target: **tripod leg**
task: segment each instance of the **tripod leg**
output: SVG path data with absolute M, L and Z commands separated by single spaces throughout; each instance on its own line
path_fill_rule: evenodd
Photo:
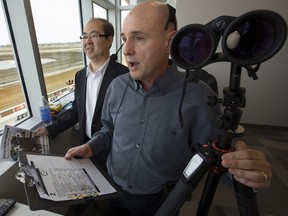
M 258 205 L 256 197 L 256 193 L 254 192 L 252 188 L 249 187 L 244 185 L 237 181 L 233 178 L 234 183 L 234 187 L 235 195 L 237 199 L 237 201 L 239 213 L 240 216 L 257 216 L 261 215 L 259 213 Z
M 157 212 L 155 216 L 171 216 L 175 215 L 184 203 L 186 201 L 192 196 L 191 194 L 193 190 L 194 190 L 196 185 L 195 186 L 191 185 L 188 184 L 181 180 L 179 180 L 175 186 Z
M 192 157 L 192 158 L 184 171 L 182 176 L 177 183 L 157 212 L 154 216 L 171 216 L 178 212 L 178 211 L 184 203 L 186 201 L 192 196 L 191 194 L 207 171 L 214 160 L 213 158 L 206 158 L 203 154 L 199 153 Z
M 200 202 L 198 208 L 196 216 L 204 216 L 208 215 L 210 207 L 214 197 L 219 181 L 221 175 L 216 173 L 210 172 L 209 172 L 207 177 L 205 185 Z

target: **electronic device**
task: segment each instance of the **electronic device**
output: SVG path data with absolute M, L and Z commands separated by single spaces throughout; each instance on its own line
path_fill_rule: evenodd
M 16 202 L 14 201 L 16 200 L 10 199 L 6 199 L 2 198 L 1 200 L 0 198 L 0 216 L 3 216 L 7 214 L 14 206 Z

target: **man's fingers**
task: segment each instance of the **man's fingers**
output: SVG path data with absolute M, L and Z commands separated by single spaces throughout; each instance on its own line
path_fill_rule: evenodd
M 237 142 L 236 140 L 235 147 L 236 152 L 237 151 L 247 149 L 247 147 L 246 143 L 242 140 L 238 140 Z

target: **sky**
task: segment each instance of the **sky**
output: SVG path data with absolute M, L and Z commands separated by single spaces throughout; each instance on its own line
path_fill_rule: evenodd
M 10 43 L 9 37 L 8 34 L 6 24 L 6 20 L 5 22 L 3 11 L 2 6 L 1 4 L 0 13 L 0 30 L 1 34 L 0 35 L 0 45 L 4 45 Z M 2 0 L 1 3 L 2 5 Z
M 79 37 L 81 33 L 79 21 L 80 22 L 78 7 L 78 0 L 30 0 L 35 28 L 37 37 L 38 44 L 44 43 L 63 42 L 78 42 L 80 41 Z M 10 40 L 9 35 L 7 31 L 6 21 L 4 17 L 2 6 L 2 2 L 1 0 L 0 17 L 0 45 L 10 44 Z

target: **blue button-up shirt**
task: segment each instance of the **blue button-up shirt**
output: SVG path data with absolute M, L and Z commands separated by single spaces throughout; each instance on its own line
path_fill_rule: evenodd
M 150 194 L 159 192 L 167 183 L 175 182 L 180 178 L 183 171 L 193 155 L 192 144 L 204 144 L 213 138 L 214 140 L 216 133 L 210 122 L 215 118 L 215 115 L 220 115 L 220 110 L 219 106 L 211 107 L 207 105 L 207 97 L 215 94 L 212 89 L 202 82 L 197 83 L 185 81 L 185 74 L 178 71 L 176 65 L 171 65 L 168 69 L 159 79 L 154 82 L 152 89 L 148 92 L 141 87 L 140 83 L 134 80 L 127 74 L 118 77 L 111 83 L 106 95 L 102 113 L 103 128 L 99 132 L 95 133 L 92 139 L 88 143 L 91 147 L 93 152 L 98 153 L 102 148 L 112 147 L 107 162 L 107 169 L 113 180 L 125 190 L 134 194 Z M 183 95 L 184 82 L 186 82 L 185 93 Z

